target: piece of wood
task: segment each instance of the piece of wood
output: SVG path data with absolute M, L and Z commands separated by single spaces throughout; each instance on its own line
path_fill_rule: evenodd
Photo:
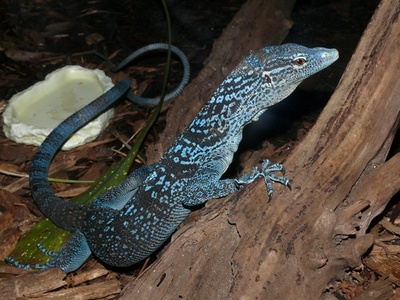
M 65 273 L 61 269 L 53 268 L 37 273 L 32 272 L 9 278 L 4 278 L 0 279 L 1 299 L 15 299 L 20 298 L 26 296 L 36 295 L 40 295 L 46 292 L 62 287 L 66 285 L 65 278 Z
M 293 187 L 292 192 L 276 184 L 273 200 L 268 203 L 264 182 L 260 180 L 244 189 L 229 199 L 213 201 L 203 210 L 197 223 L 182 226 L 173 237 L 173 241 L 158 261 L 127 287 L 121 299 L 131 299 L 137 296 L 148 299 L 237 299 L 315 299 L 328 297 L 329 283 L 343 276 L 345 269 L 361 265 L 360 257 L 372 246 L 372 236 L 365 233 L 373 218 L 381 212 L 390 199 L 400 188 L 400 178 L 399 173 L 400 153 L 385 162 L 391 144 L 399 122 L 400 98 L 400 56 L 400 2 L 396 0 L 382 0 L 362 38 L 337 89 L 315 125 L 300 144 L 292 152 L 285 163 Z M 178 106 L 169 113 L 169 119 L 184 120 L 178 129 L 173 130 L 168 127 L 166 131 L 172 141 L 193 116 L 192 111 L 186 106 Z M 202 82 L 203 88 L 196 91 L 190 90 L 191 96 L 198 93 L 210 95 L 206 80 Z M 170 140 L 164 136 L 163 143 L 168 146 Z M 200 107 L 204 102 L 189 104 Z M 233 49 L 241 49 L 238 44 Z M 257 2 L 250 1 L 248 6 Z M 245 34 L 244 38 L 253 35 Z
M 377 300 L 398 299 L 398 297 L 395 298 L 396 294 L 392 299 L 393 294 L 391 281 L 387 278 L 381 278 L 372 284 L 369 288 L 353 299 L 354 300 L 370 300 L 372 299 Z
M 363 261 L 364 265 L 368 267 L 371 270 L 383 277 L 387 276 L 390 281 L 400 287 L 400 272 L 399 249 L 400 245 L 389 245 L 385 248 L 380 246 L 374 245 L 369 255 Z M 394 251 L 390 251 L 393 249 Z
M 105 299 L 110 296 L 118 294 L 121 290 L 120 283 L 117 279 L 101 282 L 91 284 L 87 286 L 81 286 L 73 288 L 66 289 L 54 292 L 38 297 L 27 297 L 23 299 L 30 300 L 62 300 L 66 299 L 73 300 L 79 300 L 86 299 L 84 300 L 95 299 Z
M 93 283 L 89 285 L 82 285 L 78 287 L 73 287 L 65 288 L 67 285 L 66 275 L 60 268 L 52 268 L 44 271 L 24 273 L 18 276 L 0 279 L 0 288 L 1 292 L 0 299 L 44 299 L 102 299 L 114 295 L 119 294 L 121 290 L 121 283 L 116 279 L 107 280 Z M 109 273 L 109 271 L 103 268 L 97 268 L 73 277 L 70 285 L 78 284 L 101 277 Z

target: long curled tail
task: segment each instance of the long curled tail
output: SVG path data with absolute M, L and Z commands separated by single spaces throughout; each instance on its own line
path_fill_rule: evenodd
M 163 50 L 167 51 L 169 49 L 169 45 L 165 43 L 154 43 L 140 48 L 132 53 L 116 66 L 106 57 L 102 54 L 96 51 L 95 54 L 105 61 L 108 67 L 112 72 L 116 73 L 127 65 L 141 56 L 150 52 Z M 183 75 L 181 80 L 178 86 L 172 91 L 166 94 L 163 101 L 166 102 L 178 96 L 183 90 L 185 86 L 188 82 L 190 77 L 190 65 L 188 60 L 186 56 L 180 49 L 175 46 L 171 45 L 171 53 L 175 55 L 180 61 L 183 67 Z M 148 105 L 153 106 L 157 105 L 160 99 L 158 98 L 152 98 L 142 97 L 135 94 L 130 90 L 127 95 L 127 96 L 132 102 L 143 105 Z
M 110 106 L 124 94 L 130 88 L 130 80 L 126 78 L 119 82 L 111 89 L 66 119 L 53 130 L 43 142 L 34 156 L 31 164 L 29 181 L 33 199 L 35 203 L 45 216 L 48 217 L 59 226 L 66 230 L 74 232 L 80 221 L 76 219 L 82 217 L 83 206 L 72 203 L 56 197 L 47 179 L 50 164 L 57 151 L 73 133 L 83 126 Z

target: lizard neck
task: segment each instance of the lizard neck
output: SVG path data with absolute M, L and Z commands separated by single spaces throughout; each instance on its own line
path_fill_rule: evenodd
M 254 73 L 239 75 L 232 72 L 214 94 L 210 100 L 203 108 L 189 126 L 168 151 L 167 157 L 179 157 L 180 164 L 184 160 L 192 161 L 194 157 L 201 163 L 200 157 L 209 157 L 211 153 L 220 153 L 225 152 L 224 156 L 230 158 L 237 149 L 242 137 L 242 132 L 245 125 L 258 118 L 268 107 L 268 103 L 275 103 L 274 94 L 272 90 L 264 94 L 264 101 L 257 102 L 253 100 L 259 91 L 263 79 L 259 76 L 253 76 Z
M 271 106 L 279 102 L 292 92 L 298 84 L 294 84 L 286 86 L 284 91 L 275 86 L 267 80 L 261 71 L 249 66 L 245 59 L 234 69 L 212 96 L 210 100 L 203 108 L 189 126 L 184 135 L 192 141 L 195 137 L 198 144 L 209 143 L 208 139 L 212 139 L 213 146 L 221 140 L 225 144 L 231 144 L 235 152 L 237 148 L 237 145 L 241 139 L 244 126 L 253 121 L 257 120 L 261 114 Z

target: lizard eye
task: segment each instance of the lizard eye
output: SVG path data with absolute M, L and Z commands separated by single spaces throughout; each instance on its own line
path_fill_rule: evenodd
M 297 66 L 301 66 L 305 64 L 306 63 L 306 59 L 302 57 L 299 57 L 294 60 L 294 64 Z

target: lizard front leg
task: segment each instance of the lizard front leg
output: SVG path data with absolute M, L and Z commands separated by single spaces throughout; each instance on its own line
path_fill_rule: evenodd
M 251 183 L 258 178 L 263 177 L 267 187 L 269 199 L 273 193 L 272 181 L 278 182 L 290 188 L 290 182 L 285 176 L 279 176 L 273 173 L 278 171 L 283 174 L 286 172 L 282 164 L 270 164 L 269 160 L 264 160 L 261 165 L 261 168 L 255 166 L 250 174 L 245 174 L 241 177 L 236 179 L 210 180 L 204 180 L 214 177 L 210 174 L 217 174 L 216 170 L 212 173 L 208 169 L 208 173 L 198 172 L 201 174 L 207 174 L 207 178 L 197 178 L 200 176 L 196 176 L 192 179 L 194 184 L 189 184 L 190 187 L 185 192 L 189 196 L 183 202 L 184 205 L 193 206 L 204 203 L 212 199 L 224 197 L 239 190 L 245 185 Z

